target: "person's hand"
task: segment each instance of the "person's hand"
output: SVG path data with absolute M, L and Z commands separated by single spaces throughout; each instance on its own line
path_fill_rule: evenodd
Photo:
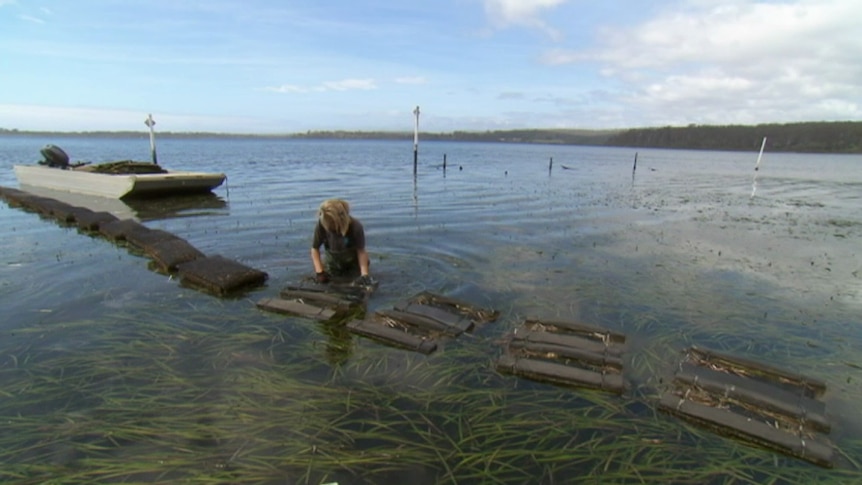
M 355 286 L 362 286 L 369 287 L 374 285 L 375 283 L 374 279 L 369 275 L 362 275 L 355 280 L 354 283 Z
M 328 272 L 324 271 L 320 272 L 316 272 L 316 279 L 317 283 L 324 284 L 329 282 L 330 280 L 330 276 Z

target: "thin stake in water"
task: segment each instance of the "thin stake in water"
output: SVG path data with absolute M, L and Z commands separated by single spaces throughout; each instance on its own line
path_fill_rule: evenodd
M 757 185 L 757 177 L 763 153 L 767 139 L 767 137 L 764 137 L 762 143 L 758 157 L 756 163 L 755 169 L 755 173 L 753 179 L 752 192 L 750 198 L 752 198 L 755 196 Z
M 154 165 L 158 165 L 155 145 L 154 132 L 153 128 L 155 124 L 151 114 L 149 114 L 147 119 L 145 120 L 145 124 L 149 127 L 150 133 L 150 141 L 152 160 Z
M 415 116 L 414 135 L 414 152 L 413 150 L 414 158 L 414 175 L 417 171 L 418 155 L 418 138 L 420 107 L 417 105 L 413 112 Z

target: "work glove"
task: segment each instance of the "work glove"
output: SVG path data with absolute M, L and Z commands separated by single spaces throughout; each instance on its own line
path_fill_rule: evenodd
M 322 284 L 328 283 L 330 280 L 330 276 L 328 272 L 324 271 L 320 272 L 316 272 L 316 282 Z

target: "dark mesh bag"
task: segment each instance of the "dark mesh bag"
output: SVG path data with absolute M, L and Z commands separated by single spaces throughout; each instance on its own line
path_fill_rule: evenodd
M 189 286 L 200 288 L 215 294 L 222 296 L 242 290 L 262 285 L 268 277 L 267 273 L 244 265 L 238 262 L 217 255 L 199 259 L 178 265 L 177 269 L 182 283 Z
M 177 236 L 164 230 L 147 228 L 144 230 L 134 230 L 126 234 L 125 240 L 130 243 L 146 252 L 154 245 L 166 241 L 181 239 Z
M 110 213 L 101 211 L 97 212 L 82 210 L 76 214 L 76 224 L 79 229 L 87 231 L 99 231 L 101 225 L 119 221 L 117 217 Z
M 134 220 L 130 219 L 124 219 L 99 225 L 99 233 L 107 238 L 115 241 L 126 240 L 131 233 L 136 232 L 147 231 L 151 230 Z
M 198 259 L 205 258 L 205 255 L 185 240 L 180 238 L 164 240 L 149 245 L 145 250 L 145 253 L 152 258 L 158 270 L 166 273 L 176 271 L 180 264 L 187 263 Z

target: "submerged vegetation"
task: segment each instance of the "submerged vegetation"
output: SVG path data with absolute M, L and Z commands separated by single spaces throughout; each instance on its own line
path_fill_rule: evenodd
M 380 347 L 363 340 L 353 342 L 340 328 L 281 318 L 261 318 L 256 324 L 225 318 L 225 309 L 216 305 L 205 311 L 186 310 L 163 320 L 120 312 L 99 321 L 83 320 L 18 329 L 19 345 L 3 348 L 0 447 L 0 479 L 22 485 L 57 480 L 65 484 L 121 483 L 310 483 L 567 483 L 575 476 L 610 483 L 816 483 L 823 473 L 815 467 L 790 466 L 793 461 L 747 445 L 737 445 L 707 431 L 690 427 L 655 412 L 638 389 L 623 397 L 592 391 L 564 389 L 505 378 L 489 370 L 485 346 L 452 344 L 444 353 L 429 357 Z M 632 362 L 639 367 L 662 360 L 655 347 Z M 830 476 L 839 480 L 858 476 L 858 471 L 834 470 Z M 46 339 L 56 342 L 35 352 L 31 340 Z
M 758 342 L 781 338 L 789 348 L 807 348 L 808 336 L 787 331 L 797 317 L 792 309 L 776 310 L 770 318 L 785 325 L 753 326 L 742 308 L 759 304 L 740 297 L 731 309 L 724 299 L 700 302 L 710 320 L 699 325 L 669 310 L 661 316 L 645 307 L 643 302 L 670 309 L 673 299 L 664 282 L 635 292 L 636 281 L 609 281 L 605 268 L 585 274 L 587 283 L 558 284 L 554 294 L 526 295 L 496 305 L 502 312 L 499 321 L 445 344 L 445 348 L 429 356 L 387 347 L 350 334 L 341 322 L 318 322 L 257 311 L 249 300 L 219 300 L 200 295 L 154 312 L 159 302 L 113 307 L 96 317 L 50 318 L 13 329 L 0 348 L 0 461 L 0 480 L 18 484 L 61 483 L 344 484 L 401 483 L 570 483 L 573 476 L 601 483 L 821 483 L 824 478 L 841 482 L 860 478 L 859 438 L 842 437 L 836 451 L 842 466 L 826 470 L 725 437 L 660 413 L 655 405 L 666 369 L 679 355 L 680 341 L 708 342 L 739 353 L 757 345 L 758 355 L 776 352 Z M 540 383 L 496 373 L 492 362 L 499 354 L 502 334 L 522 318 L 517 299 L 531 299 L 534 305 L 555 306 L 560 294 L 579 294 L 584 319 L 625 331 L 633 339 L 625 357 L 627 388 L 623 395 Z M 819 374 L 836 363 L 811 348 L 807 354 L 773 356 Z M 503 262 L 536 268 L 540 257 L 498 253 Z M 522 294 L 502 281 L 495 285 L 503 294 Z M 638 296 L 627 304 L 615 303 L 636 292 Z M 838 330 L 822 329 L 827 340 Z

